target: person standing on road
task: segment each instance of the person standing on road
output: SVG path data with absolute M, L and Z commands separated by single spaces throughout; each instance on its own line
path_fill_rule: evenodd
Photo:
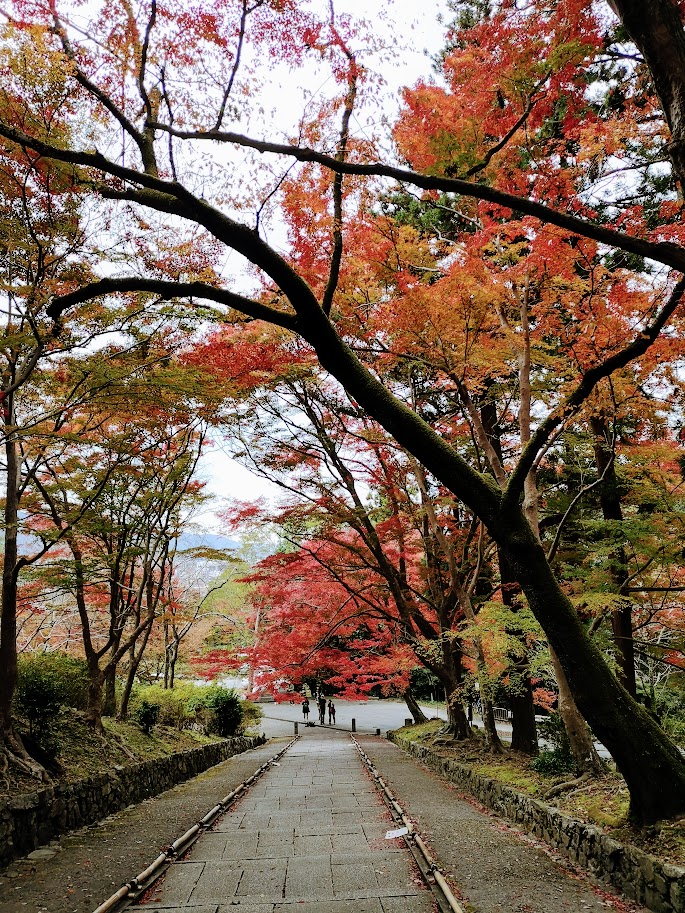
M 305 698 L 302 705 L 302 710 L 304 721 L 307 722 L 309 717 L 310 707 L 309 703 L 308 698 Z
M 326 702 L 326 698 L 322 695 L 321 695 L 318 702 L 319 716 L 319 722 L 322 726 L 325 724 Z
M 335 724 L 335 706 L 331 699 L 328 703 L 328 725 Z

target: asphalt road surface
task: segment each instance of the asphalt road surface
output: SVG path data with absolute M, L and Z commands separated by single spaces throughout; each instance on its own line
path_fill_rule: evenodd
M 352 701 L 335 700 L 336 714 L 335 727 L 350 732 L 354 718 L 357 731 L 361 733 L 375 733 L 376 729 L 380 729 L 383 736 L 387 730 L 400 728 L 411 715 L 405 702 L 386 700 Z M 264 715 L 260 728 L 268 737 L 293 734 L 293 722 L 298 722 L 301 730 L 304 721 L 300 703 L 260 703 Z M 444 706 L 438 710 L 425 706 L 421 707 L 428 718 L 436 716 L 446 719 Z M 314 700 L 310 700 L 310 721 L 317 722 L 317 713 Z M 325 728 L 330 728 L 326 722 Z
M 336 727 L 347 731 L 351 730 L 353 718 L 355 720 L 357 733 L 366 734 L 375 734 L 377 728 L 381 730 L 381 735 L 385 735 L 387 730 L 400 728 L 411 715 L 404 701 L 380 700 L 358 701 L 348 701 L 336 700 Z M 294 730 L 293 723 L 298 722 L 302 732 L 303 718 L 300 703 L 291 704 L 287 701 L 283 703 L 269 702 L 260 704 L 264 715 L 260 728 L 269 738 L 292 735 Z M 430 707 L 420 704 L 427 718 L 437 717 L 447 719 L 444 705 Z M 497 728 L 499 735 L 508 743 L 511 739 L 511 726 L 509 722 L 498 721 Z M 317 722 L 317 713 L 315 701 L 311 698 L 309 720 Z M 608 751 L 597 741 L 595 745 L 601 757 L 610 758 Z M 476 717 L 474 724 L 482 729 L 482 721 Z

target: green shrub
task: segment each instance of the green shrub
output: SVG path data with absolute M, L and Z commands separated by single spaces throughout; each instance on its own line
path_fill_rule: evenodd
M 185 685 L 166 690 L 157 685 L 153 685 L 137 688 L 134 692 L 131 699 L 131 711 L 134 718 L 138 707 L 143 700 L 156 705 L 159 709 L 159 718 L 157 722 L 163 726 L 175 728 L 179 730 L 190 728 L 192 724 L 192 714 L 188 705 L 192 694 L 196 689 L 192 686 Z
M 228 737 L 240 732 L 248 725 L 257 725 L 261 717 L 261 708 L 242 700 L 236 691 L 215 685 L 207 686 L 182 683 L 167 691 L 157 685 L 136 688 L 131 699 L 131 716 L 138 721 L 138 711 L 144 702 L 156 705 L 160 711 L 157 722 L 161 725 L 183 729 L 195 728 L 203 732 Z
M 571 755 L 555 749 L 556 750 L 542 750 L 539 754 L 531 763 L 532 769 L 544 775 L 553 776 L 575 772 L 575 765 Z
M 49 652 L 37 654 L 23 654 L 19 656 L 18 686 L 21 687 L 22 680 L 40 674 L 44 679 L 52 682 L 54 691 L 61 705 L 84 710 L 88 705 L 89 678 L 87 665 L 84 659 L 59 652 Z
M 531 763 L 531 767 L 538 772 L 547 775 L 560 775 L 575 772 L 575 763 L 570 748 L 568 737 L 559 712 L 553 712 L 545 719 L 538 723 L 538 734 L 550 747 L 542 750 L 537 757 Z
M 64 705 L 75 709 L 85 710 L 88 705 L 90 683 L 87 663 L 85 659 L 58 652 L 43 654 L 43 660 L 61 683 Z
M 243 715 L 242 710 L 242 701 L 239 694 L 233 689 L 228 689 L 215 685 L 202 689 L 202 694 L 198 696 L 197 709 L 209 711 L 209 716 L 206 724 L 208 732 L 217 734 L 223 737 L 230 737 L 241 731 Z
M 682 686 L 667 684 L 657 692 L 654 710 L 650 711 L 649 702 L 642 696 L 642 700 L 647 710 L 653 714 L 664 729 L 680 746 L 685 745 L 685 693 Z M 678 681 L 674 675 L 673 680 Z
M 42 754 L 42 761 L 54 760 L 59 752 L 59 744 L 56 734 L 56 727 L 63 705 L 81 709 L 87 707 L 89 686 L 87 665 L 84 660 L 59 652 L 37 654 L 23 654 L 19 657 L 17 686 L 14 697 L 14 711 L 28 726 L 29 734 Z
M 64 691 L 60 679 L 40 662 L 25 661 L 21 663 L 14 701 L 15 709 L 28 725 L 30 735 L 40 743 L 45 741 L 62 707 Z
M 156 725 L 160 717 L 160 705 L 150 702 L 146 699 L 142 699 L 134 711 L 134 718 L 141 727 L 145 734 L 149 735 L 154 725 Z

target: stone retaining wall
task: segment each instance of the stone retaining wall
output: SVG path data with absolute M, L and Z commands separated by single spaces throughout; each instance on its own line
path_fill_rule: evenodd
M 441 775 L 478 799 L 481 803 L 520 828 L 562 851 L 572 861 L 584 867 L 594 876 L 612 885 L 626 896 L 658 913 L 685 913 L 685 868 L 668 864 L 631 845 L 625 845 L 605 835 L 600 829 L 569 817 L 558 810 L 486 777 L 474 773 L 468 766 L 441 756 L 430 748 L 396 732 L 388 732 L 388 738 Z
M 261 736 L 228 739 L 164 757 L 126 766 L 116 766 L 109 771 L 67 784 L 60 784 L 32 793 L 19 796 L 0 803 L 0 866 L 27 854 L 55 837 L 74 829 L 90 824 L 126 807 L 158 794 L 237 754 L 264 743 L 265 738 Z

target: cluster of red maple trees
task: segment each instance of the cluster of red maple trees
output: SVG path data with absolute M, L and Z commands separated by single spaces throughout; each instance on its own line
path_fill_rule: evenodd
M 111 320 L 109 332 L 124 333 L 148 371 L 154 321 L 168 350 L 185 333 L 185 355 L 173 366 L 214 378 L 206 407 L 196 389 L 178 392 L 165 419 L 189 428 L 195 415 L 223 423 L 251 459 L 292 493 L 278 519 L 292 551 L 270 558 L 258 572 L 263 627 L 254 657 L 262 666 L 300 676 L 315 663 L 361 691 L 380 679 L 404 688 L 411 665 L 423 662 L 447 687 L 454 732 L 465 731 L 460 696 L 466 674 L 479 676 L 485 709 L 495 683 L 506 677 L 519 708 L 521 748 L 530 743 L 533 669 L 545 639 L 566 725 L 578 733 L 578 758 L 592 762 L 586 722 L 611 752 L 628 785 L 634 817 L 648 822 L 685 810 L 685 765 L 679 751 L 635 698 L 635 642 L 664 630 L 662 657 L 678 665 L 676 621 L 681 611 L 679 411 L 685 255 L 680 193 L 685 181 L 685 42 L 680 5 L 673 0 L 529 3 L 457 1 L 436 76 L 408 90 L 389 136 L 361 123 L 377 84 L 365 62 L 373 28 L 334 9 L 294 0 L 131 5 L 125 0 L 84 13 L 78 2 L 15 0 L 6 11 L 0 117 L 8 226 L 6 282 L 10 367 L 5 375 L 5 433 L 8 479 L 22 480 L 17 402 L 42 358 L 58 366 L 61 351 Z M 329 71 L 333 91 L 306 99 L 288 140 L 269 134 L 256 93 L 283 65 L 308 66 Z M 0 718 L 7 745 L 13 741 L 9 709 L 16 656 L 16 587 L 23 560 L 5 554 L 0 659 L 11 672 L 0 689 Z M 39 451 L 31 477 L 53 531 L 81 571 L 54 485 L 63 484 L 54 459 Z M 42 268 L 19 280 L 12 273 L 16 233 L 31 238 L 31 260 Z M 34 194 L 48 218 L 72 225 L 25 233 L 35 223 Z M 61 498 L 70 511 L 90 509 L 71 481 Z M 21 484 L 6 506 L 5 529 L 17 529 Z M 188 317 L 226 325 L 193 339 Z M 251 276 L 236 284 L 230 251 L 248 261 Z M 274 219 L 288 231 L 284 249 L 268 242 Z M 99 431 L 122 430 L 125 420 L 108 410 Z

